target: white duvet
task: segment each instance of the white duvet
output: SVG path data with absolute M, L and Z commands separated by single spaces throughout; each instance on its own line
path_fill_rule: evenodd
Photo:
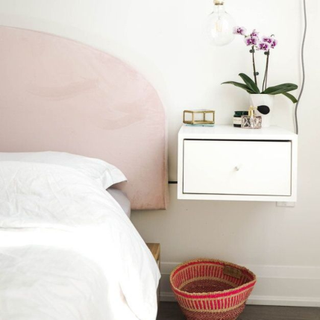
M 0 162 L 0 320 L 155 320 L 157 309 L 156 290 L 160 276 L 156 263 L 142 239 L 116 201 L 95 181 L 70 168 L 54 165 L 17 162 Z

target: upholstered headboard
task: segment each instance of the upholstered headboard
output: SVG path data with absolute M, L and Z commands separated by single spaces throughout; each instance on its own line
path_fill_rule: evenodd
M 166 207 L 166 188 L 167 184 L 166 161 L 166 130 L 164 109 L 156 91 L 144 77 L 126 64 L 113 56 L 74 41 L 51 35 L 27 30 L 5 27 L 0 27 L 0 151 L 10 152 L 37 151 L 63 151 L 103 159 L 119 167 L 128 178 L 128 182 L 120 187 L 126 191 L 134 209 L 162 209 Z

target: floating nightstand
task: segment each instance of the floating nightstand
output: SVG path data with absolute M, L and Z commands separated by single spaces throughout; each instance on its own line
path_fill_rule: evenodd
M 257 130 L 247 130 L 226 126 L 204 127 L 193 127 L 183 125 L 179 132 L 178 151 L 178 199 L 209 200 L 267 201 L 284 202 L 295 202 L 297 190 L 297 146 L 298 142 L 297 135 L 287 130 L 277 127 L 264 128 Z

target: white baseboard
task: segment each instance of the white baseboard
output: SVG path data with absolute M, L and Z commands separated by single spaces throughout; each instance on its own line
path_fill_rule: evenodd
M 246 267 L 254 272 L 257 276 L 257 284 L 252 294 L 248 300 L 247 304 L 258 305 L 289 306 L 310 307 L 320 307 L 320 268 L 318 267 L 275 266 L 247 266 Z M 161 281 L 161 292 L 160 297 L 161 301 L 175 301 L 175 297 L 171 290 L 169 281 L 170 273 L 179 263 L 161 263 L 162 278 Z

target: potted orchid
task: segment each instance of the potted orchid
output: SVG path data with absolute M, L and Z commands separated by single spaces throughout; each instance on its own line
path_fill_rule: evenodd
M 273 97 L 276 95 L 281 94 L 290 99 L 295 104 L 297 100 L 290 92 L 298 88 L 297 84 L 289 83 L 285 83 L 268 87 L 268 79 L 270 56 L 271 51 L 277 46 L 278 42 L 274 35 L 268 36 L 260 36 L 258 32 L 254 30 L 248 35 L 245 28 L 241 27 L 234 27 L 234 34 L 243 36 L 245 44 L 250 48 L 250 53 L 252 58 L 253 74 L 253 79 L 241 72 L 239 75 L 243 81 L 243 83 L 232 81 L 225 82 L 222 84 L 231 84 L 247 91 L 250 95 L 251 103 L 258 111 L 263 118 L 263 126 L 269 126 L 272 113 Z M 259 72 L 257 72 L 255 57 L 257 51 L 263 52 L 266 57 L 266 60 L 264 74 L 260 91 L 258 81 Z

